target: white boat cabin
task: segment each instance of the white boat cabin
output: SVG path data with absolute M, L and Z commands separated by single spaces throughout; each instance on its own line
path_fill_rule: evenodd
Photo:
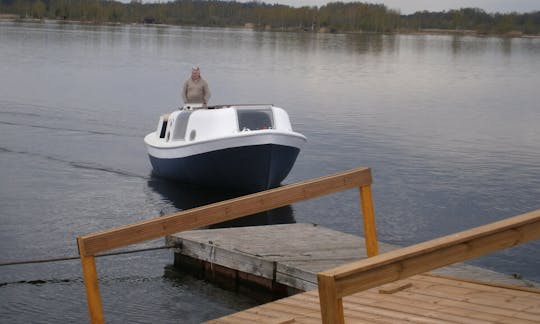
M 181 141 L 188 142 L 209 140 L 219 138 L 237 135 L 245 132 L 266 131 L 293 132 L 288 114 L 284 109 L 269 105 L 254 105 L 252 106 L 235 106 L 213 107 L 206 109 L 183 109 L 160 117 L 157 128 L 155 140 L 164 143 L 171 143 Z

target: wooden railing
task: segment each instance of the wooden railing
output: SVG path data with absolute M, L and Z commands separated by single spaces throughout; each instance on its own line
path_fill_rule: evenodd
M 341 173 L 257 193 L 180 212 L 157 218 L 99 232 L 82 236 L 77 238 L 83 272 L 91 323 L 103 323 L 104 321 L 95 260 L 95 255 L 101 252 L 161 237 L 183 231 L 203 227 L 287 205 L 292 203 L 317 197 L 353 188 L 359 188 L 367 253 L 368 257 L 378 255 L 378 244 L 375 223 L 371 187 L 372 180 L 370 168 L 359 168 Z
M 337 324 L 344 323 L 344 316 L 342 298 L 349 295 L 377 286 L 431 270 L 447 265 L 476 257 L 502 249 L 540 238 L 540 208 L 538 210 L 486 225 L 397 250 L 318 273 L 318 287 L 322 319 L 325 324 Z

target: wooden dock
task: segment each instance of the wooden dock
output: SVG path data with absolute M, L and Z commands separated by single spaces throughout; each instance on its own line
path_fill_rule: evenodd
M 386 249 L 377 239 L 371 189 L 371 172 L 369 168 L 358 168 L 340 173 L 249 195 L 77 237 L 90 319 L 92 323 L 105 323 L 95 258 L 106 251 L 235 219 L 309 199 L 354 188 L 359 190 L 365 239 L 363 243 L 359 237 L 355 243 L 347 243 L 338 249 L 349 249 L 354 256 L 343 255 L 329 246 L 335 243 L 348 242 L 346 238 L 326 236 L 327 230 L 317 227 L 325 232 L 309 233 L 308 228 L 298 227 L 287 235 L 287 239 L 273 238 L 283 244 L 279 247 L 268 233 L 263 241 L 256 243 L 255 236 L 242 228 L 243 235 L 236 233 L 236 239 L 246 240 L 243 248 L 228 247 L 229 251 L 239 250 L 237 255 L 260 261 L 246 268 L 246 258 L 235 262 L 229 259 L 228 264 L 236 263 L 237 270 L 216 264 L 225 260 L 220 251 L 227 244 L 214 236 L 205 238 L 191 246 L 199 245 L 202 268 L 221 267 L 238 281 L 260 277 L 272 287 L 280 286 L 298 290 L 309 289 L 317 281 L 318 293 L 308 292 L 262 306 L 253 313 L 243 313 L 231 322 L 255 322 L 288 323 L 313 320 L 327 324 L 344 324 L 346 318 L 362 322 L 392 322 L 410 320 L 419 322 L 449 322 L 461 319 L 465 322 L 540 323 L 539 291 L 532 289 L 486 285 L 462 280 L 432 277 L 426 272 L 540 238 L 540 209 L 482 226 L 411 246 L 379 254 Z M 262 252 L 250 248 L 256 246 L 267 247 L 275 245 L 279 254 L 274 255 L 266 250 L 265 258 L 259 258 Z M 179 250 L 191 251 L 187 241 L 180 241 L 175 235 L 167 238 L 171 243 L 181 244 Z M 278 315 L 270 315 L 265 319 L 258 316 L 281 302 Z M 290 241 L 296 241 L 305 248 L 291 254 L 292 249 L 286 249 Z M 371 299 L 363 296 L 374 291 L 384 296 L 384 302 L 370 295 Z M 272 273 L 263 271 L 265 259 L 270 262 Z M 320 243 L 319 248 L 312 248 L 313 241 Z M 390 300 L 404 294 L 404 300 Z M 298 238 L 306 233 L 310 240 Z M 438 283 L 429 282 L 434 278 L 443 281 Z M 305 264 L 305 259 L 309 259 L 310 268 Z M 203 231 L 196 231 L 191 235 L 199 235 Z M 290 225 L 286 228 L 307 225 Z M 368 259 L 361 254 L 365 250 Z M 375 313 L 370 307 L 378 308 Z
M 167 244 L 179 246 L 175 251 L 175 266 L 182 267 L 198 268 L 202 271 L 211 272 L 212 276 L 217 275 L 231 279 L 240 279 L 277 291 L 290 287 L 294 291 L 305 291 L 317 288 L 317 272 L 366 257 L 365 240 L 361 237 L 343 233 L 316 225 L 295 223 L 290 224 L 186 231 L 166 237 Z M 379 250 L 388 251 L 396 247 L 379 243 Z
M 359 236 L 348 234 L 311 224 L 296 223 L 289 224 L 216 229 L 208 229 L 189 231 L 167 236 L 167 244 L 179 246 L 175 251 L 175 266 L 181 269 L 195 270 L 213 279 L 217 276 L 232 283 L 254 284 L 275 292 L 281 292 L 286 294 L 317 289 L 317 273 L 329 269 L 366 258 L 365 239 Z M 436 272 L 441 274 L 519 286 L 527 286 L 531 284 L 507 275 L 460 263 L 441 268 Z M 379 242 L 379 249 L 382 254 L 400 247 Z
M 215 280 L 249 286 L 255 285 L 285 295 L 298 294 L 211 321 L 207 323 L 321 323 L 320 299 L 317 289 L 317 273 L 366 258 L 365 240 L 361 237 L 340 232 L 312 224 L 284 224 L 234 228 L 194 230 L 167 236 L 167 243 L 179 246 L 175 251 L 175 266 L 198 271 Z M 540 323 L 540 290 L 531 283 L 513 277 L 477 267 L 459 263 L 441 268 L 432 273 L 427 273 L 400 280 L 345 297 L 343 303 L 345 322 L 356 323 L 391 323 L 402 322 L 425 323 Z M 380 253 L 396 250 L 400 247 L 379 242 Z
M 424 274 L 418 275 L 348 296 L 343 299 L 345 323 L 399 323 L 403 322 L 426 323 L 540 323 L 540 290 L 498 285 L 493 285 L 452 278 Z M 274 323 L 322 323 L 318 290 L 312 290 L 207 322 L 208 323 Z

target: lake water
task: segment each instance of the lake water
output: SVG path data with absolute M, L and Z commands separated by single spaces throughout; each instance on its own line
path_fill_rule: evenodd
M 409 245 L 540 208 L 540 39 L 512 39 L 417 35 L 347 35 L 265 32 L 237 29 L 125 26 L 85 26 L 49 23 L 0 23 L 0 262 L 77 255 L 76 236 L 153 217 L 227 196 L 230 193 L 208 193 L 152 177 L 142 137 L 155 128 L 159 115 L 180 106 L 179 89 L 194 64 L 199 65 L 213 92 L 211 103 L 272 103 L 288 109 L 295 130 L 308 136 L 308 142 L 285 183 L 291 183 L 363 166 L 372 167 L 374 179 L 373 190 L 379 240 L 394 244 Z M 171 270 L 172 251 L 165 250 L 97 259 L 105 317 L 109 322 L 156 323 L 197 323 L 258 304 L 256 300 Z M 85 322 L 88 317 L 79 261 L 0 267 L 0 318 L 7 323 Z M 354 190 L 290 206 L 281 214 L 268 214 L 260 223 L 309 222 L 354 234 L 362 234 L 358 193 Z M 540 241 L 536 241 L 472 261 L 471 263 L 540 282 Z M 162 239 L 138 247 L 161 246 Z

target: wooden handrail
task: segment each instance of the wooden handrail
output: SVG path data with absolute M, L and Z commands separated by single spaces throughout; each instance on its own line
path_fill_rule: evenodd
M 402 279 L 447 265 L 462 261 L 540 238 L 540 209 L 493 223 L 386 253 L 370 258 L 337 267 L 333 269 L 318 273 L 318 286 L 322 318 L 324 323 L 344 323 L 344 317 L 342 299 L 343 297 L 387 283 Z
M 203 227 L 291 204 L 297 202 L 353 188 L 359 188 L 361 200 L 367 255 L 373 256 L 378 254 L 378 244 L 376 232 L 371 189 L 372 178 L 370 168 L 359 168 L 295 184 L 285 186 L 180 212 L 87 235 L 79 236 L 77 240 L 81 259 L 91 323 L 103 323 L 103 316 L 94 257 L 97 253 L 157 238 L 187 230 Z

